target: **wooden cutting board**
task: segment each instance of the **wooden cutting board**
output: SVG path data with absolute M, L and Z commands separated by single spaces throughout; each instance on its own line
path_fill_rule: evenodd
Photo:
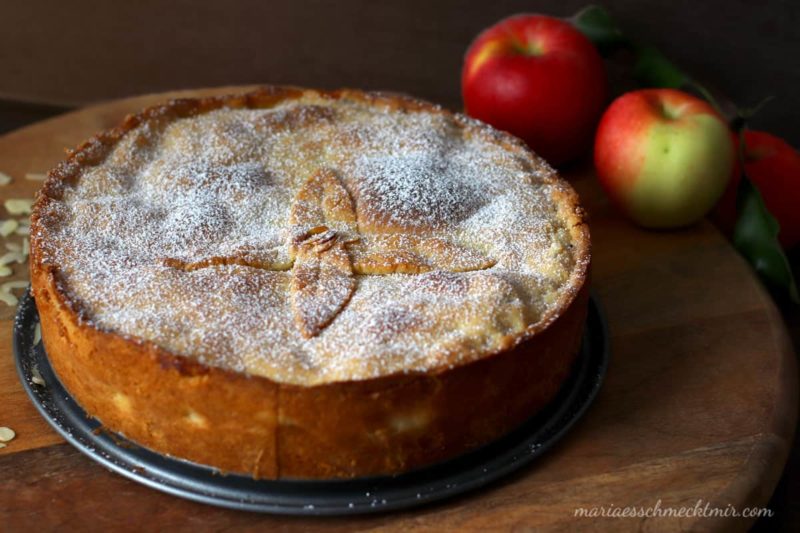
M 490 487 L 450 501 L 410 511 L 355 518 L 291 518 L 230 511 L 189 502 L 152 490 L 105 470 L 66 444 L 37 413 L 18 383 L 11 354 L 11 334 L 14 309 L 0 302 L 0 426 L 10 426 L 18 436 L 0 451 L 0 529 L 188 529 L 279 528 L 286 530 L 447 529 L 528 529 L 571 530 L 578 527 L 623 530 L 745 530 L 753 519 L 731 517 L 583 518 L 574 516 L 578 506 L 693 507 L 699 502 L 724 509 L 766 505 L 787 459 L 797 415 L 797 372 L 795 358 L 777 309 L 745 263 L 711 225 L 705 222 L 684 231 L 650 232 L 634 228 L 611 211 L 590 171 L 569 174 L 590 212 L 594 255 L 592 284 L 607 314 L 611 333 L 612 359 L 605 386 L 585 417 L 553 451 L 524 471 Z M 233 92 L 232 88 L 139 97 L 103 104 L 48 120 L 0 137 L 0 171 L 15 179 L 0 190 L 1 199 L 32 197 L 40 183 L 23 178 L 28 173 L 43 173 L 62 158 L 65 147 L 73 147 L 98 130 L 114 126 L 125 114 L 177 95 Z M 25 265 L 14 265 L 13 279 L 27 279 Z

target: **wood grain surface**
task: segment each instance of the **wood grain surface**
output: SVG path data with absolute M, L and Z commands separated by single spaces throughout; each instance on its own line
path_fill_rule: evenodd
M 442 503 L 410 511 L 354 518 L 292 518 L 230 511 L 185 501 L 136 484 L 97 465 L 64 442 L 37 413 L 18 383 L 11 353 L 12 308 L 0 303 L 0 427 L 13 427 L 18 436 L 0 451 L 0 529 L 13 531 L 90 529 L 147 530 L 249 530 L 272 528 L 283 530 L 480 530 L 495 529 L 695 531 L 745 531 L 753 519 L 730 517 L 576 518 L 575 508 L 597 506 L 694 507 L 698 500 L 723 509 L 765 505 L 775 487 L 790 448 L 797 415 L 797 368 L 784 326 L 772 302 L 744 262 L 708 222 L 679 232 L 650 232 L 636 229 L 612 212 L 588 170 L 568 172 L 589 211 L 594 250 L 593 285 L 606 312 L 611 330 L 612 360 L 605 386 L 585 417 L 555 449 L 527 469 L 485 489 Z M 152 95 L 103 104 L 44 121 L 0 137 L 0 171 L 15 178 L 10 185 L 0 188 L 1 199 L 31 197 L 40 183 L 23 179 L 26 173 L 44 173 L 72 147 L 98 130 L 113 126 L 127 113 L 165 99 L 166 95 Z M 14 265 L 13 279 L 26 279 L 25 265 Z M 202 92 L 232 92 L 225 88 Z

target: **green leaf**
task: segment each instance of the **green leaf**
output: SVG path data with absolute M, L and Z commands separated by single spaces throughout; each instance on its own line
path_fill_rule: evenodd
M 800 303 L 800 298 L 790 265 L 778 240 L 779 224 L 766 207 L 760 193 L 743 171 L 737 194 L 737 204 L 738 218 L 734 228 L 733 241 L 735 247 L 748 261 L 764 281 L 770 286 L 787 291 L 793 302 Z
M 633 75 L 639 83 L 647 87 L 676 88 L 680 88 L 691 83 L 691 79 L 687 75 L 671 62 L 659 51 L 653 46 L 645 45 L 647 46 L 637 46 L 635 51 L 636 55 L 636 61 L 634 68 Z
M 622 46 L 626 46 L 630 44 L 628 40 L 611 16 L 603 7 L 595 5 L 589 5 L 574 15 L 571 20 L 572 24 L 596 45 L 602 54 L 606 54 Z

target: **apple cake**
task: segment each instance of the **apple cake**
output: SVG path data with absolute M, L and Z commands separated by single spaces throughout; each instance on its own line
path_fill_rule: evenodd
M 85 410 L 108 428 L 160 453 L 252 477 L 326 479 L 397 474 L 451 458 L 485 444 L 520 425 L 550 402 L 569 373 L 581 341 L 588 300 L 589 235 L 575 191 L 519 140 L 479 122 L 428 103 L 393 94 L 267 87 L 244 95 L 176 100 L 127 117 L 122 124 L 85 142 L 50 172 L 32 213 L 31 279 L 47 355 L 60 380 Z

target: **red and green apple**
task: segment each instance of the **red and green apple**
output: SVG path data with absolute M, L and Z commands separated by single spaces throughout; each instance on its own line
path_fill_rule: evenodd
M 594 159 L 598 178 L 611 199 L 628 217 L 643 227 L 654 228 L 671 228 L 689 225 L 701 219 L 716 204 L 729 182 L 735 160 L 735 145 L 729 128 L 725 121 L 707 102 L 682 91 L 670 89 L 647 89 L 626 93 L 615 100 L 604 113 L 596 133 Z

